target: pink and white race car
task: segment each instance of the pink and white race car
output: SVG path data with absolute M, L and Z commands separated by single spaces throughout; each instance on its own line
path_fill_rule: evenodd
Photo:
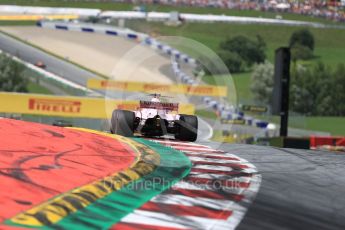
M 137 111 L 119 110 L 118 109 L 114 110 L 112 114 L 110 131 L 111 133 L 129 137 L 134 135 L 135 132 L 146 137 L 159 137 L 167 135 L 174 135 L 175 139 L 183 141 L 194 141 L 197 139 L 198 121 L 197 117 L 192 115 L 178 114 L 177 115 L 179 104 L 177 103 L 160 102 L 161 94 L 152 94 L 153 98 L 149 101 L 140 101 L 140 106 Z

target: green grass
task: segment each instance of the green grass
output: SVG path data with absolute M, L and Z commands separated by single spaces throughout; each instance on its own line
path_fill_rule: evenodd
M 235 86 L 237 101 L 241 103 L 248 103 L 252 101 L 252 94 L 250 90 L 251 76 L 251 72 L 247 72 L 243 73 L 231 74 L 231 75 L 233 82 L 231 80 L 225 79 L 223 78 L 230 78 L 230 76 L 226 75 L 213 76 L 205 75 L 202 79 L 205 83 L 213 85 L 228 85 L 234 84 Z M 231 88 L 228 88 L 228 94 L 232 94 L 235 92 L 232 92 Z
M 207 7 L 203 8 L 182 6 L 169 6 L 150 4 L 138 4 L 124 3 L 105 1 L 87 1 L 83 0 L 75 1 L 49 0 L 0 0 L 0 4 L 22 5 L 25 6 L 36 6 L 59 7 L 67 7 L 90 8 L 94 8 L 104 10 L 132 10 L 134 5 L 145 5 L 147 11 L 159 11 L 163 12 L 178 11 L 182 13 L 210 14 L 221 14 L 233 16 L 259 17 L 266 18 L 275 18 L 278 13 L 280 15 L 284 18 L 282 19 L 307 21 L 324 23 L 331 24 L 338 24 L 329 20 L 301 15 L 286 13 L 263 12 L 254 10 L 243 10 L 223 9 Z
M 302 128 L 310 130 L 315 130 L 327 132 L 331 132 L 332 135 L 340 135 L 345 136 L 345 117 L 306 117 L 305 122 L 305 126 L 297 127 L 298 128 Z
M 46 88 L 42 86 L 30 81 L 28 84 L 27 88 L 28 88 L 29 93 L 43 94 L 47 94 L 52 95 L 53 93 Z
M 200 110 L 196 110 L 195 113 L 198 116 L 211 119 L 216 120 L 217 118 L 216 114 L 215 113 L 215 112 L 208 110 L 202 109 L 198 109 Z
M 37 23 L 34 21 L 0 21 L 0 26 L 33 26 Z
M 273 62 L 275 50 L 279 47 L 288 45 L 289 39 L 293 32 L 302 27 L 290 26 L 264 25 L 247 25 L 220 23 L 208 24 L 210 23 L 188 23 L 178 27 L 174 27 L 166 26 L 162 23 L 158 22 L 147 22 L 131 21 L 126 24 L 133 28 L 148 33 L 154 33 L 159 35 L 172 36 L 179 36 L 192 39 L 205 45 L 216 52 L 219 50 L 219 44 L 227 38 L 230 38 L 239 35 L 244 35 L 255 40 L 256 35 L 261 35 L 267 44 L 266 54 L 269 61 Z M 345 37 L 345 29 L 336 29 L 308 28 L 313 33 L 315 40 L 315 49 L 314 53 L 318 58 L 311 59 L 308 63 L 312 64 L 322 60 L 327 65 L 335 66 L 340 62 L 345 62 L 345 44 L 343 41 Z
M 297 128 L 302 129 L 316 131 L 328 132 L 332 135 L 338 135 L 345 136 L 345 117 L 331 117 L 327 116 L 321 117 L 308 117 L 296 116 L 292 114 L 291 114 L 289 118 L 289 127 Z M 256 116 L 260 119 L 262 119 L 278 124 L 280 123 L 280 118 L 277 116 Z
M 190 38 L 207 46 L 217 53 L 220 42 L 229 37 L 233 37 L 237 35 L 244 35 L 254 39 L 256 35 L 261 35 L 267 44 L 267 48 L 266 52 L 268 60 L 273 63 L 275 50 L 279 47 L 288 45 L 289 38 L 294 31 L 301 27 L 268 25 L 247 25 L 216 23 L 218 24 L 190 23 L 177 27 L 170 27 L 158 22 L 146 22 L 132 21 L 127 23 L 131 28 L 148 33 L 154 33 L 159 35 L 176 36 L 180 36 Z M 299 62 L 304 65 L 313 65 L 320 61 L 334 68 L 339 63 L 345 63 L 345 42 L 344 44 L 345 33 L 345 29 L 331 29 L 309 28 L 314 35 L 315 41 L 315 48 L 314 55 L 317 57 L 309 61 Z M 239 102 L 250 103 L 252 100 L 252 95 L 250 91 L 250 80 L 251 72 L 236 74 L 232 74 Z M 206 83 L 220 85 L 224 83 L 223 81 L 215 81 L 216 77 L 212 78 L 204 75 L 203 79 Z
M 232 76 L 234 80 L 237 94 L 238 100 L 241 103 L 247 103 L 251 101 L 253 97 L 251 91 L 250 92 L 251 77 L 251 73 L 249 72 L 245 72 L 247 73 L 232 74 Z

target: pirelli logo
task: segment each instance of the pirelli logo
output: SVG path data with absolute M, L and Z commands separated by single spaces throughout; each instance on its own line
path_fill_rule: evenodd
M 135 82 L 127 81 L 129 82 L 117 81 L 109 80 L 89 79 L 87 83 L 87 87 L 93 89 L 119 90 L 122 90 L 132 92 L 145 92 L 149 93 L 153 92 L 164 93 L 173 93 L 193 95 L 202 96 L 227 96 L 227 87 L 223 86 L 199 85 L 194 85 L 192 86 L 184 84 L 161 84 L 151 83 Z
M 200 95 L 209 95 L 214 93 L 213 91 L 213 87 L 203 86 L 188 86 L 187 91 L 188 93 L 192 93 Z
M 165 92 L 169 92 L 170 90 L 170 86 L 168 85 L 151 84 L 145 84 L 144 87 L 144 91 L 154 91 Z
M 106 81 L 101 81 L 101 87 L 104 88 L 122 89 L 126 89 L 128 88 L 128 84 L 126 82 L 122 82 Z
M 48 99 L 30 98 L 28 102 L 28 109 L 31 111 L 47 112 L 66 113 L 71 113 L 75 114 L 81 112 L 81 101 L 66 100 Z

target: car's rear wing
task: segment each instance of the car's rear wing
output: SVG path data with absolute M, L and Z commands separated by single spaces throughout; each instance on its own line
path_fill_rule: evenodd
M 140 108 L 154 109 L 161 110 L 174 111 L 178 111 L 179 105 L 178 103 L 170 103 L 160 102 L 144 101 L 140 101 Z

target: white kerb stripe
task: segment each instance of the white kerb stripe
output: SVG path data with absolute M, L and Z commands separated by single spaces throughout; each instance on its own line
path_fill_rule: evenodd
M 199 156 L 198 157 L 190 156 L 189 155 L 189 159 L 192 161 L 201 161 L 213 163 L 220 163 L 227 164 L 225 163 L 237 164 L 241 164 L 241 162 L 237 160 L 233 160 L 217 159 L 207 158 Z M 248 165 L 249 168 L 251 166 L 249 165 Z M 247 166 L 246 164 L 244 163 L 246 166 Z
M 199 169 L 214 170 L 222 171 L 227 172 L 233 171 L 234 170 L 230 167 L 224 166 L 206 165 L 193 165 L 192 169 Z
M 169 215 L 162 213 L 153 212 L 140 210 L 135 210 L 134 212 L 128 215 L 121 220 L 122 222 L 151 225 L 160 226 L 164 229 L 164 227 L 173 227 L 183 229 L 213 229 L 213 226 L 217 225 L 217 229 L 229 229 L 230 225 L 229 222 L 222 220 L 218 220 L 207 218 L 191 216 L 177 216 Z
M 199 206 L 206 207 L 218 210 L 227 210 L 230 206 L 234 205 L 235 202 L 228 200 L 223 200 L 204 198 L 194 198 L 182 195 L 173 195 L 169 194 L 167 195 L 161 194 L 151 199 L 152 202 L 159 203 L 178 205 L 189 206 Z

